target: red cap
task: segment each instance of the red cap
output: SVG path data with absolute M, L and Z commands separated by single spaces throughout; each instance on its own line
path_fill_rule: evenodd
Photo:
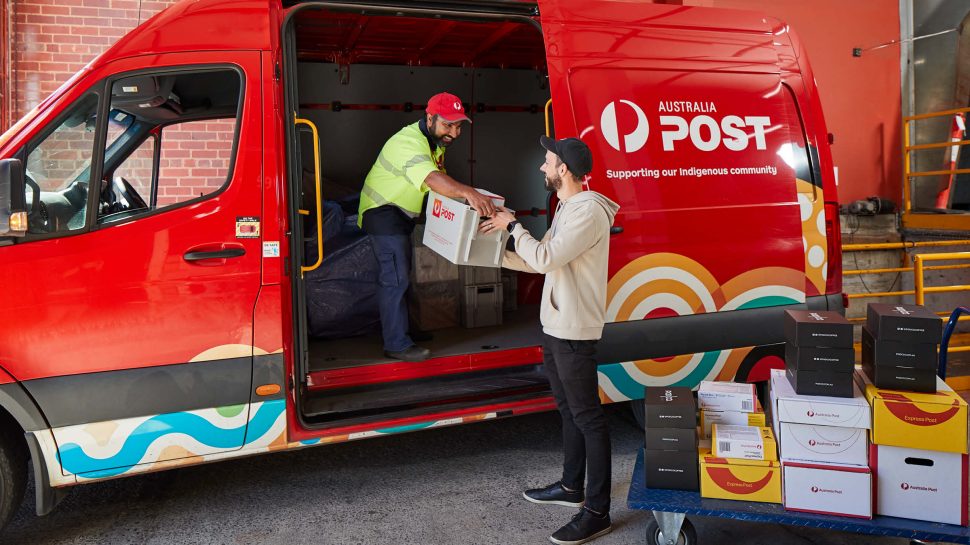
M 448 93 L 439 93 L 429 99 L 426 109 L 426 113 L 433 115 L 437 115 L 446 121 L 453 122 L 464 120 L 471 123 L 470 118 L 466 115 L 461 100 L 455 95 Z

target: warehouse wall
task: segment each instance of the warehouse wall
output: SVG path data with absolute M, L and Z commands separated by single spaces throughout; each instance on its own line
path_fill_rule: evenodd
M 895 46 L 867 52 L 857 58 L 852 56 L 853 47 L 866 47 L 899 39 L 899 0 L 870 0 L 851 2 L 840 0 L 772 0 L 684 0 L 683 5 L 710 6 L 758 11 L 788 23 L 805 44 L 814 70 L 829 131 L 836 136 L 832 151 L 835 164 L 838 168 L 840 202 L 848 202 L 874 195 L 887 198 L 897 203 L 901 202 L 901 106 L 900 51 Z

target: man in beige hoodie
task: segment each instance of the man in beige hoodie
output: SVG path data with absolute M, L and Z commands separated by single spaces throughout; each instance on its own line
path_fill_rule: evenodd
M 611 531 L 610 516 L 611 453 L 608 423 L 599 400 L 595 346 L 602 333 L 605 317 L 610 229 L 619 206 L 601 194 L 583 189 L 583 180 L 592 168 L 591 151 L 581 140 L 574 138 L 555 140 L 542 136 L 539 143 L 548 151 L 540 169 L 544 174 L 547 189 L 557 192 L 559 201 L 551 227 L 541 241 L 537 240 L 504 209 L 483 223 L 482 230 L 486 232 L 507 228 L 514 239 L 515 251 L 505 253 L 502 266 L 515 270 L 545 274 L 540 313 L 543 335 L 544 366 L 562 419 L 563 428 L 564 458 L 562 480 L 543 488 L 524 491 L 524 498 L 531 502 L 583 508 L 572 520 L 549 537 L 552 542 L 561 545 L 579 545 Z M 584 495 L 584 482 L 588 477 L 588 488 Z

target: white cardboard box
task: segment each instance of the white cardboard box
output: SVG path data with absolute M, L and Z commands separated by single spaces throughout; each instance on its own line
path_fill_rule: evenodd
M 508 235 L 507 231 L 502 230 L 487 235 L 479 232 L 479 215 L 475 210 L 466 204 L 431 191 L 428 198 L 423 244 L 455 264 L 490 267 L 500 267 Z M 490 197 L 497 206 L 504 206 L 504 198 L 481 189 L 476 189 L 481 193 Z
M 756 403 L 755 412 L 727 411 L 717 411 L 700 409 L 700 419 L 703 438 L 710 438 L 713 424 L 722 425 L 735 425 L 763 427 L 767 425 L 766 415 L 759 403 Z
M 871 408 L 865 397 L 854 383 L 854 397 L 850 398 L 799 395 L 795 393 L 783 370 L 772 370 L 770 383 L 771 411 L 772 422 L 776 425 L 781 422 L 851 428 L 871 429 Z M 780 431 L 776 426 L 776 434 Z
M 782 461 L 804 462 L 820 464 L 830 464 L 860 466 L 868 466 L 868 433 L 866 429 L 800 424 L 781 422 L 779 426 L 778 442 Z
M 868 467 L 853 467 L 833 465 L 819 465 L 783 462 L 783 491 L 785 508 L 789 510 L 871 519 L 873 514 L 872 497 L 872 476 Z
M 698 390 L 698 407 L 704 410 L 754 412 L 756 405 L 756 392 L 754 384 L 714 381 L 702 381 Z
M 769 428 L 750 426 L 720 425 L 715 424 L 712 428 L 712 443 L 714 447 L 713 453 L 716 457 L 723 458 L 777 461 L 776 442 Z
M 968 454 L 932 451 L 873 444 L 870 448 L 870 460 L 875 479 L 876 514 L 960 525 L 968 525 Z

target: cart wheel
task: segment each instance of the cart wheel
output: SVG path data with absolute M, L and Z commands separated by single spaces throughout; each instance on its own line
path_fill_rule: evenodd
M 683 521 L 679 535 L 676 542 L 669 542 L 662 534 L 658 523 L 655 518 L 651 518 L 648 523 L 646 531 L 647 545 L 697 545 L 698 541 L 696 531 L 690 521 L 686 517 Z

